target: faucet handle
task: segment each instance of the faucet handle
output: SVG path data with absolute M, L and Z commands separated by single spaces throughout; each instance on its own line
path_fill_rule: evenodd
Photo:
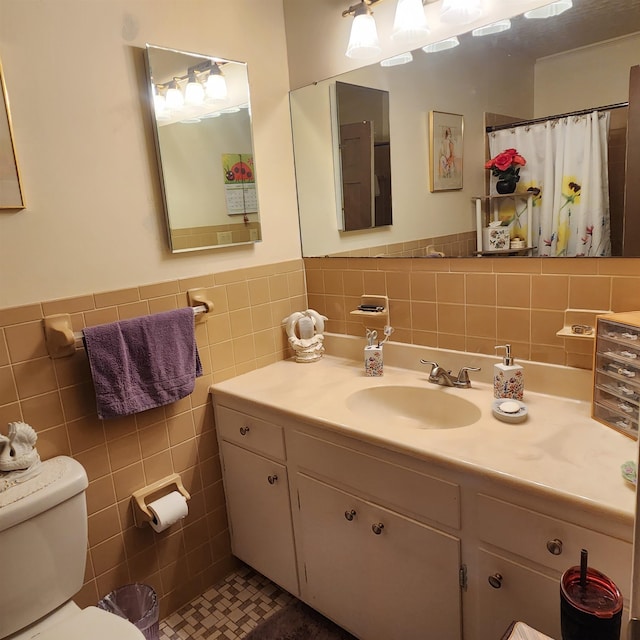
M 420 358 L 420 363 L 422 364 L 431 365 L 432 367 L 432 371 L 435 369 L 439 368 L 438 362 L 421 359 Z
M 462 367 L 459 372 L 456 383 L 456 386 L 467 388 L 470 387 L 470 379 L 468 373 L 470 371 L 479 371 L 482 369 L 478 367 Z

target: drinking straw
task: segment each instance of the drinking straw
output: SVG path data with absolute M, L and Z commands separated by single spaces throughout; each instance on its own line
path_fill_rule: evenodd
M 580 573 L 580 585 L 583 589 L 587 584 L 587 567 L 588 551 L 585 549 L 581 549 Z

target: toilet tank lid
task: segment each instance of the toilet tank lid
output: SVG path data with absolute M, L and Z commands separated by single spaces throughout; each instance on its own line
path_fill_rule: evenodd
M 0 492 L 0 531 L 5 530 L 53 507 L 84 491 L 88 485 L 87 475 L 82 465 L 72 458 L 65 456 L 57 456 L 41 463 L 41 472 L 21 483 L 16 484 Z

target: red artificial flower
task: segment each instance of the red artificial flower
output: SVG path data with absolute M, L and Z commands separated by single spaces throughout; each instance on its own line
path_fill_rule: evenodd
M 485 168 L 497 170 L 498 172 L 502 172 L 506 171 L 515 165 L 523 166 L 526 165 L 526 161 L 522 155 L 518 154 L 516 149 L 511 148 L 505 150 L 490 160 L 485 163 Z

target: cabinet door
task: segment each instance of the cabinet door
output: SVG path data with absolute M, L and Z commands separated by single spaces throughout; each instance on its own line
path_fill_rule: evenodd
M 298 585 L 287 475 L 285 466 L 226 442 L 221 442 L 221 449 L 224 473 L 224 482 L 230 526 L 232 550 L 237 557 L 291 593 L 298 594 Z
M 304 600 L 363 640 L 423 640 L 427 638 L 454 640 L 461 638 L 461 611 L 459 578 L 460 560 L 460 540 L 304 475 L 298 473 L 300 540 L 305 570 L 301 586 Z
M 478 573 L 476 577 L 477 599 L 477 615 L 478 627 L 473 637 L 479 640 L 497 640 L 513 620 L 521 621 L 552 638 L 560 638 L 560 603 L 559 578 L 552 578 L 531 568 L 480 548 L 478 556 Z

